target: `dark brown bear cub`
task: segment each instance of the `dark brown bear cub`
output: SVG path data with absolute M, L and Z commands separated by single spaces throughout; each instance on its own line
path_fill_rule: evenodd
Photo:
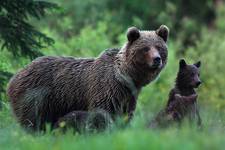
M 171 123 L 176 122 L 181 123 L 181 122 L 186 116 L 192 122 L 197 121 L 197 125 L 201 127 L 201 117 L 200 117 L 198 108 L 197 103 L 197 96 L 198 96 L 195 90 L 201 83 L 199 76 L 199 70 L 201 63 L 200 61 L 192 65 L 190 65 L 186 64 L 185 60 L 181 58 L 179 65 L 179 70 L 177 75 L 175 87 L 170 91 L 169 98 L 166 108 L 158 114 L 156 118 L 149 125 L 153 127 L 158 126 L 166 126 L 170 124 Z
M 81 59 L 70 57 L 56 57 L 48 56 L 37 58 L 30 64 L 16 74 L 11 80 L 8 87 L 8 94 L 13 111 L 18 121 L 23 127 L 35 130 L 44 130 L 46 122 L 52 126 L 58 122 L 59 118 L 66 119 L 72 112 L 80 116 L 88 115 L 97 110 L 102 110 L 108 113 L 112 118 L 123 115 L 127 115 L 131 118 L 135 110 L 137 97 L 142 87 L 148 84 L 156 78 L 166 64 L 167 60 L 167 40 L 169 32 L 168 28 L 164 24 L 154 31 L 142 31 L 134 27 L 129 28 L 127 32 L 127 42 L 120 48 L 107 50 L 101 54 L 96 58 L 85 58 Z

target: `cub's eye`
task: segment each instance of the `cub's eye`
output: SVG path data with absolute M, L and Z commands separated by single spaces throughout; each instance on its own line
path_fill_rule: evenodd
M 147 52 L 149 51 L 149 48 L 147 47 L 145 47 L 141 49 L 142 51 Z

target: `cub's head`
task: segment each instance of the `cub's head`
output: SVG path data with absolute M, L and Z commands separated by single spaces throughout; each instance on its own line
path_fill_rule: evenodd
M 142 31 L 135 27 L 132 27 L 128 29 L 127 34 L 127 43 L 123 46 L 122 50 L 125 55 L 124 58 L 126 62 L 132 66 L 135 66 L 143 69 L 146 71 L 156 71 L 156 70 L 160 71 L 165 65 L 167 61 L 167 44 L 166 44 L 168 37 L 169 33 L 169 29 L 164 25 L 161 25 L 157 30 L 153 31 Z
M 196 88 L 201 84 L 200 75 L 200 69 L 201 63 L 199 60 L 197 63 L 191 64 L 190 65 L 186 63 L 184 59 L 181 59 L 179 63 L 179 70 L 178 72 L 176 84 L 180 86 L 182 88 Z

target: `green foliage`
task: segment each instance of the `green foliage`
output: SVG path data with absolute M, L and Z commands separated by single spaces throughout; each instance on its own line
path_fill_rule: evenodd
M 45 44 L 49 45 L 53 44 L 53 39 L 49 38 L 44 34 L 36 30 L 33 26 L 28 23 L 29 18 L 32 17 L 38 19 L 40 19 L 46 15 L 47 9 L 57 8 L 57 5 L 55 4 L 43 1 L 25 0 L 1 0 L 0 5 L 0 40 L 1 50 L 3 51 L 4 49 L 8 51 L 15 57 L 21 56 L 25 57 L 34 58 L 43 54 L 38 50 L 47 46 Z M 5 99 L 5 88 L 8 81 L 12 74 L 6 71 L 7 66 L 8 65 L 4 62 L 9 61 L 4 58 L 0 60 L 0 103 L 3 96 Z M 6 52 L 1 52 L 4 54 Z
M 190 34 L 193 34 L 194 37 L 198 37 L 199 33 L 196 27 L 210 25 L 215 18 L 216 12 L 215 14 L 214 4 L 212 0 L 203 0 L 197 1 L 189 0 L 184 2 L 181 0 L 140 0 L 127 0 L 123 1 L 119 0 L 88 0 L 84 1 L 80 0 L 72 1 L 74 0 L 69 0 L 65 2 L 61 0 L 56 0 L 62 8 L 66 8 L 61 13 L 55 14 L 50 19 L 46 19 L 47 26 L 51 26 L 51 29 L 55 29 L 65 38 L 70 38 L 75 35 L 80 33 L 79 32 L 82 26 L 89 26 L 96 27 L 98 22 L 104 20 L 107 24 L 107 32 L 113 43 L 117 44 L 116 37 L 128 27 L 132 25 L 142 28 L 149 29 L 154 29 L 158 28 L 160 24 L 166 24 L 171 28 L 172 37 L 178 36 L 177 34 L 181 32 L 185 32 L 187 34 L 183 34 L 181 40 L 182 44 L 184 43 L 183 47 L 187 47 L 190 44 L 194 44 L 193 38 L 189 39 Z M 193 28 L 186 28 L 187 20 L 193 22 L 197 26 Z M 65 20 L 71 22 L 72 26 L 66 26 Z M 188 29 L 188 33 L 184 31 Z
M 224 33 L 221 34 L 220 32 L 216 31 L 208 31 L 207 29 L 203 29 L 202 32 L 202 40 L 198 42 L 197 43 L 196 47 L 189 47 L 187 56 L 193 60 L 195 61 L 197 60 L 201 60 L 202 62 L 201 79 L 202 77 L 203 82 L 201 90 L 201 98 L 204 102 L 212 107 L 216 107 L 215 108 L 225 112 L 225 103 L 224 98 L 225 100 L 225 94 L 223 91 L 225 88 L 225 81 L 224 77 L 225 71 L 224 72 L 225 56 L 224 52 L 225 46 L 225 40 L 224 42 L 225 37 Z
M 103 22 L 99 22 L 95 28 L 91 26 L 86 26 L 82 29 L 81 30 L 79 34 L 70 38 L 64 39 L 63 39 L 61 35 L 56 32 L 50 32 L 47 29 L 46 32 L 49 32 L 48 34 L 53 36 L 57 41 L 63 41 L 67 44 L 59 43 L 59 42 L 54 45 L 54 47 L 50 48 L 44 52 L 45 54 L 50 55 L 48 54 L 55 55 L 53 54 L 62 55 L 70 55 L 80 57 L 89 57 L 98 56 L 104 49 L 112 47 L 112 44 L 106 33 L 106 27 L 107 29 L 106 23 Z
M 41 55 L 39 49 L 45 47 L 44 43 L 45 44 L 49 44 L 48 45 L 53 43 L 53 40 L 42 33 L 38 31 L 31 25 L 28 22 L 29 17 L 33 17 L 39 19 L 45 16 L 47 9 L 57 8 L 57 6 L 58 5 L 43 1 L 25 0 L 1 0 L 0 5 L 0 37 L 2 45 L 2 49 L 6 48 L 9 51 L 15 56 L 28 56 L 32 58 L 36 57 Z
M 53 1 L 59 4 L 61 8 L 49 17 L 42 18 L 48 12 L 48 8 L 55 8 L 56 5 L 45 1 L 23 0 L 1 0 L 0 5 L 0 44 L 3 46 L 7 39 L 11 39 L 1 53 L 0 58 L 0 93 L 0 100 L 2 104 L 2 108 L 0 112 L 0 141 L 1 149 L 102 149 L 100 148 L 114 149 L 223 149 L 225 137 L 224 131 L 225 124 L 224 120 L 225 112 L 225 95 L 223 91 L 225 87 L 224 71 L 225 57 L 224 51 L 225 47 L 225 23 L 224 19 L 225 15 L 224 3 L 217 4 L 212 0 L 202 0 L 198 1 L 190 0 L 185 1 L 179 0 L 128 0 L 124 1 L 118 0 L 59 0 Z M 23 131 L 12 116 L 10 107 L 5 93 L 6 85 L 10 76 L 9 71 L 14 73 L 30 62 L 29 57 L 34 57 L 40 54 L 66 56 L 71 55 L 77 57 L 97 57 L 104 49 L 115 47 L 121 47 L 126 40 L 126 29 L 130 26 L 134 25 L 142 29 L 149 30 L 158 28 L 161 24 L 166 24 L 170 29 L 170 37 L 168 45 L 169 54 L 168 63 L 158 79 L 143 89 L 139 97 L 137 109 L 135 113 L 135 117 L 130 126 L 125 129 L 120 129 L 116 128 L 101 134 L 83 135 L 69 133 L 61 134 L 56 131 L 43 134 L 31 135 Z M 200 110 L 205 128 L 201 131 L 196 131 L 195 128 L 185 124 L 180 130 L 173 127 L 163 130 L 150 130 L 145 128 L 146 123 L 166 104 L 168 98 L 169 90 L 173 87 L 178 69 L 178 62 L 181 57 L 185 58 L 189 64 L 198 60 L 202 60 L 201 75 L 203 82 L 198 91 L 199 96 Z M 47 37 L 53 37 L 56 42 L 51 47 L 45 47 L 53 41 Z M 10 54 L 12 53 L 16 56 L 29 56 L 16 58 Z M 36 25 L 32 27 L 29 23 Z M 8 22 L 10 18 L 13 22 Z
M 215 22 L 217 29 L 223 32 L 225 32 L 225 18 L 224 20 L 225 16 L 225 10 L 224 5 L 219 5 L 217 9 L 217 18 Z
M 0 59 L 0 109 L 1 111 L 2 104 L 4 99 L 6 99 L 5 91 L 6 87 L 5 86 L 9 80 L 12 76 L 13 74 L 9 72 L 8 71 L 9 66 L 4 62 L 4 58 L 2 59 Z
M 6 100 L 6 93 L 5 95 L 6 89 L 6 85 L 9 80 L 12 76 L 13 74 L 9 72 L 11 72 L 10 68 L 12 68 L 11 64 L 6 62 L 8 61 L 8 58 L 6 57 L 6 53 L 0 53 L 3 55 L 0 55 L 0 111 L 1 109 L 1 108 L 3 101 L 5 104 Z

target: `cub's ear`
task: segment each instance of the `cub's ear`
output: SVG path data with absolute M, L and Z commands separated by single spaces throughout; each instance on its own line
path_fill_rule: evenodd
M 183 68 L 187 65 L 184 59 L 180 59 L 179 66 L 181 70 Z
M 194 64 L 198 69 L 201 65 L 201 61 L 198 61 L 198 62 Z
M 127 37 L 128 41 L 132 43 L 133 42 L 139 38 L 140 36 L 140 32 L 138 28 L 134 27 L 130 27 L 129 29 L 128 27 L 127 33 Z
M 169 33 L 169 29 L 166 25 L 162 25 L 156 30 L 156 34 L 162 38 L 166 43 L 168 38 Z

